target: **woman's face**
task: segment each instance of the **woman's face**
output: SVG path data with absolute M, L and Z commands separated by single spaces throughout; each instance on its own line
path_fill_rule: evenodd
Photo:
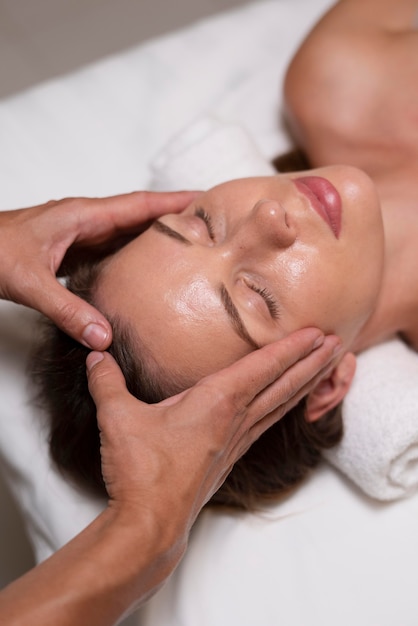
M 193 383 L 199 378 L 232 362 L 251 350 L 280 338 L 299 328 L 313 326 L 340 336 L 348 348 L 372 312 L 379 292 L 383 263 L 383 230 L 379 203 L 373 184 L 364 173 L 351 167 L 334 166 L 300 173 L 236 180 L 218 186 L 203 194 L 183 212 L 162 217 L 145 232 L 110 259 L 101 277 L 98 292 L 99 305 L 106 312 L 119 315 L 133 326 L 157 359 L 171 371 L 181 373 L 186 383 Z

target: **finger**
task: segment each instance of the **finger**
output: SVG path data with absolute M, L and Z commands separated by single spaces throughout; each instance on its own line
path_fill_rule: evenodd
M 295 406 L 314 388 L 328 370 L 331 363 L 341 351 L 341 341 L 336 336 L 328 336 L 325 340 L 323 346 L 309 354 L 306 358 L 298 362 L 292 367 L 279 379 L 257 397 L 254 401 L 248 414 L 248 419 L 253 423 L 250 427 L 252 438 L 256 439 L 268 428 Z M 280 411 L 276 410 L 280 407 Z
M 309 354 L 305 358 L 298 361 L 291 367 L 276 381 L 262 392 L 257 399 L 259 406 L 262 402 L 266 403 L 266 411 L 271 410 L 279 403 L 284 404 L 292 399 L 295 395 L 305 391 L 307 386 L 314 382 L 316 378 L 321 372 L 332 360 L 337 355 L 341 348 L 341 340 L 335 336 L 331 335 L 326 337 L 322 346 Z
M 139 191 L 131 193 L 100 199 L 87 200 L 81 203 L 78 216 L 79 224 L 79 233 L 77 241 L 93 238 L 97 240 L 101 237 L 103 239 L 133 228 L 167 213 L 181 212 L 202 192 L 185 191 L 161 193 L 153 192 Z
M 261 392 L 284 374 L 286 370 L 315 350 L 324 342 L 324 335 L 317 329 L 310 328 L 300 330 L 272 344 L 266 346 L 244 357 L 229 367 L 209 377 L 210 383 L 218 389 L 224 389 L 227 396 L 233 394 L 238 406 L 246 406 Z
M 116 201 L 119 206 L 116 217 L 118 218 L 122 213 L 122 219 L 126 220 L 123 215 L 125 212 L 128 216 L 132 211 L 138 213 L 139 208 L 145 220 L 149 220 L 168 213 L 178 212 L 184 209 L 197 197 L 203 192 L 199 191 L 158 192 L 143 192 L 134 192 L 125 196 L 124 201 L 121 207 L 118 197 L 111 199 L 112 203 Z M 128 197 L 133 195 L 133 199 Z
M 89 391 L 96 405 L 99 423 L 100 423 L 100 415 L 103 409 L 109 414 L 113 411 L 117 412 L 123 399 L 132 399 L 126 387 L 126 383 L 122 372 L 114 359 L 109 353 L 91 352 L 88 356 L 86 362 Z M 141 404 L 139 400 L 135 402 Z
M 237 461 L 262 434 L 283 417 L 303 399 L 329 371 L 330 365 L 341 350 L 341 342 L 336 336 L 330 336 L 325 339 L 323 346 L 314 351 L 303 360 L 297 363 L 267 390 L 253 402 L 247 413 L 245 421 L 241 426 L 245 436 L 237 439 L 236 445 L 231 452 L 231 464 Z M 310 377 L 309 381 L 303 384 L 304 380 Z M 287 397 L 286 402 L 282 400 Z M 297 389 L 296 394 L 293 389 Z
M 87 347 L 98 350 L 104 350 L 110 345 L 112 338 L 112 330 L 110 324 L 102 314 L 92 306 L 72 293 L 57 281 L 55 277 L 46 272 L 33 273 L 25 285 L 25 289 L 22 292 L 21 303 L 36 309 L 52 320 L 62 330 Z

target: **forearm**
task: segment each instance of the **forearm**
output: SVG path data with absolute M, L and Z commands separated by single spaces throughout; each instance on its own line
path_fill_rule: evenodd
M 279 419 L 315 386 L 338 353 L 342 343 L 335 337 L 325 339 L 316 329 L 305 329 L 250 354 L 227 369 L 206 378 L 193 388 L 159 404 L 145 405 L 129 394 L 122 374 L 111 355 L 94 353 L 88 358 L 89 387 L 96 404 L 101 436 L 102 470 L 112 504 L 90 526 L 46 561 L 0 593 L 0 623 L 15 626 L 112 626 L 156 591 L 178 564 L 185 550 L 190 529 L 202 507 L 220 486 L 236 461 L 265 430 Z
M 179 562 L 184 551 L 185 541 L 176 539 L 176 534 L 170 532 L 168 519 L 164 528 L 156 523 L 155 516 L 145 510 L 138 521 L 132 521 L 132 516 L 123 516 L 108 509 L 73 540 L 36 568 L 6 588 L 0 595 L 0 622 L 12 626 L 72 626 L 86 624 L 90 626 L 112 626 L 155 592 Z

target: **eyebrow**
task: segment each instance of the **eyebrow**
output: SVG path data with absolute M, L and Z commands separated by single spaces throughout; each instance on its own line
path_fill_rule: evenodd
M 160 220 L 156 220 L 152 223 L 152 227 L 159 231 L 159 232 L 179 241 L 184 244 L 189 245 L 193 245 L 190 241 L 178 232 L 174 230 L 164 223 L 159 221 Z
M 233 329 L 239 337 L 249 344 L 252 349 L 258 349 L 261 347 L 250 335 L 224 283 L 221 283 L 218 288 L 220 299 L 231 323 Z M 155 220 L 152 224 L 152 227 L 159 231 L 159 232 L 187 245 L 193 245 L 188 239 L 159 220 Z
M 222 282 L 219 288 L 219 294 L 223 305 L 227 313 L 233 328 L 236 333 L 254 349 L 259 349 L 261 346 L 252 338 L 243 322 L 238 310 L 233 302 L 231 297 L 225 285 Z

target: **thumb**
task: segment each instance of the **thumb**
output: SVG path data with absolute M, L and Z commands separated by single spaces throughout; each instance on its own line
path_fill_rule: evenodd
M 112 337 L 112 330 L 110 324 L 102 314 L 91 305 L 71 292 L 52 276 L 48 275 L 40 278 L 43 282 L 33 280 L 30 287 L 24 292 L 21 302 L 36 309 L 52 320 L 56 325 L 73 338 L 89 348 L 99 350 L 104 350 L 110 345 Z
M 122 398 L 132 398 L 126 387 L 126 383 L 122 372 L 114 359 L 109 353 L 95 352 L 91 352 L 87 357 L 86 364 L 87 370 L 89 391 L 96 405 L 99 421 L 99 417 L 102 411 L 110 414 L 119 410 Z

